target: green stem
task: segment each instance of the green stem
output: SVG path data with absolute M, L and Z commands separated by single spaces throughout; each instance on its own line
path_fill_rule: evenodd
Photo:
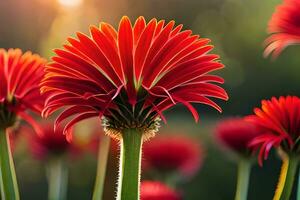
M 106 136 L 103 136 L 101 139 L 99 146 L 98 158 L 97 169 L 96 181 L 95 182 L 93 194 L 93 200 L 101 200 L 103 197 L 104 184 L 106 172 L 107 163 L 110 146 L 110 137 Z
M 289 200 L 292 191 L 294 180 L 295 175 L 297 170 L 298 164 L 298 160 L 296 156 L 289 156 L 285 155 L 282 160 L 283 160 L 283 162 L 280 175 L 279 180 L 275 194 L 273 200 Z
M 241 159 L 238 164 L 238 169 L 237 186 L 235 200 L 246 200 L 247 198 L 249 182 L 250 175 L 251 169 L 251 162 L 247 160 Z
M 118 185 L 118 189 L 117 200 L 139 200 L 140 186 L 141 161 L 142 141 L 143 140 L 142 136 L 142 132 L 136 129 L 125 129 L 122 133 L 121 145 L 120 158 L 119 181 Z
M 66 165 L 65 161 L 63 157 L 57 157 L 59 158 L 54 158 L 50 160 L 47 167 L 48 177 L 48 199 L 51 200 L 62 200 L 66 199 L 67 188 L 68 180 L 68 169 Z
M 2 128 L 1 130 L 0 128 L 0 157 L 1 185 L 1 195 L 3 200 L 19 200 L 19 193 L 18 189 L 16 175 L 13 160 L 11 151 L 10 146 L 9 136 L 9 132 Z
M 298 172 L 298 179 L 297 192 L 297 198 L 295 199 L 299 200 L 300 198 L 300 169 Z

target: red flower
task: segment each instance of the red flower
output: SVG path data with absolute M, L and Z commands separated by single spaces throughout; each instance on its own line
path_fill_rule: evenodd
M 288 153 L 292 152 L 299 153 L 299 149 L 300 127 L 300 99 L 295 96 L 288 96 L 286 97 L 281 97 L 277 100 L 274 96 L 271 100 L 262 100 L 262 109 L 256 108 L 254 109 L 255 115 L 247 117 L 247 120 L 257 125 L 262 129 L 263 133 L 261 136 L 257 136 L 250 144 L 256 149 L 260 148 L 259 157 L 259 162 L 262 166 L 263 159 L 267 159 L 269 152 L 272 147 L 281 147 L 284 151 Z
M 117 31 L 110 25 L 106 23 L 101 23 L 99 28 L 94 26 L 90 28 L 91 38 L 81 33 L 77 33 L 78 39 L 68 38 L 70 44 L 64 45 L 64 49 L 55 50 L 56 56 L 52 58 L 53 62 L 46 67 L 46 76 L 42 83 L 42 92 L 49 94 L 43 115 L 47 116 L 62 107 L 67 107 L 57 119 L 57 124 L 69 117 L 74 117 L 65 127 L 66 132 L 78 121 L 93 117 L 105 116 L 104 124 L 108 133 L 113 137 L 120 138 L 120 130 L 127 128 L 139 128 L 149 134 L 144 137 L 150 137 L 155 132 L 158 116 L 164 119 L 161 113 L 176 104 L 183 104 L 191 111 L 197 121 L 199 115 L 191 103 L 202 103 L 207 104 L 221 111 L 220 107 L 208 97 L 212 97 L 227 100 L 228 96 L 224 90 L 213 83 L 223 83 L 223 79 L 207 73 L 223 68 L 222 64 L 217 60 L 220 56 L 207 53 L 214 47 L 208 44 L 210 40 L 201 38 L 197 35 L 192 35 L 192 31 L 188 30 L 182 31 L 182 24 L 174 28 L 174 20 L 166 24 L 164 20 L 159 21 L 152 19 L 148 24 L 143 17 L 139 17 L 133 27 L 128 17 L 123 17 Z
M 143 181 L 141 184 L 141 194 L 140 199 L 143 200 L 179 200 L 181 199 L 179 194 L 175 191 L 167 186 L 160 182 L 152 181 Z
M 44 66 L 46 61 L 37 55 L 27 52 L 23 54 L 21 50 L 17 49 L 10 49 L 7 51 L 3 49 L 0 49 L 0 126 L 9 127 L 13 125 L 15 121 L 17 116 L 22 118 L 28 122 L 32 125 L 37 129 L 34 120 L 29 115 L 24 112 L 27 110 L 31 110 L 37 112 L 41 112 L 44 104 L 44 99 L 40 96 L 39 84 L 42 79 L 44 75 Z
M 42 134 L 33 134 L 33 130 L 28 127 L 23 127 L 18 131 L 22 134 L 28 139 L 28 142 L 30 150 L 33 156 L 38 159 L 43 160 L 53 157 L 57 156 L 61 156 L 67 154 L 74 156 L 75 156 L 77 152 L 78 154 L 80 149 L 79 145 L 77 146 L 74 142 L 70 143 L 67 141 L 62 129 L 60 128 L 56 129 L 55 133 L 53 127 L 53 126 L 53 123 L 43 123 L 39 124 L 42 130 Z
M 143 153 L 144 157 L 143 166 L 145 170 L 155 170 L 165 172 L 174 172 L 178 173 L 184 177 L 191 176 L 195 174 L 200 167 L 203 157 L 203 151 L 199 143 L 196 141 L 184 136 L 177 135 L 175 136 L 161 136 L 154 139 L 144 144 Z
M 273 53 L 273 57 L 277 57 L 282 51 L 287 46 L 300 43 L 300 0 L 284 0 L 282 4 L 278 6 L 271 19 L 268 26 L 268 31 L 271 35 L 267 39 L 265 42 L 266 46 L 267 46 L 264 53 L 266 56 Z
M 249 157 L 251 154 L 251 149 L 249 148 L 249 144 L 253 139 L 254 138 L 261 134 L 261 132 L 258 127 L 249 122 L 248 122 L 242 118 L 231 118 L 220 122 L 217 126 L 215 131 L 216 133 L 217 140 L 226 147 L 232 151 L 242 156 Z

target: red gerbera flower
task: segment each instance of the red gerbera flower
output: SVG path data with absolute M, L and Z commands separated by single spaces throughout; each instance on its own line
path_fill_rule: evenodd
M 300 0 L 284 0 L 282 4 L 278 6 L 271 19 L 268 26 L 268 31 L 271 35 L 267 39 L 265 42 L 267 47 L 266 48 L 264 54 L 267 56 L 272 53 L 274 57 L 277 57 L 282 51 L 287 46 L 300 43 Z
M 184 177 L 191 176 L 195 174 L 199 168 L 202 162 L 203 156 L 203 150 L 198 142 L 187 137 L 179 135 L 174 136 L 161 136 L 154 139 L 144 144 L 143 152 L 144 159 L 143 166 L 145 170 L 154 170 L 169 173 L 178 173 Z
M 219 142 L 232 151 L 242 156 L 249 157 L 251 154 L 251 150 L 249 147 L 249 143 L 256 137 L 261 134 L 261 132 L 257 126 L 249 122 L 248 122 L 242 118 L 230 118 L 232 119 L 228 119 L 221 121 L 216 127 L 216 131 L 215 129 L 217 139 Z
M 42 92 L 47 93 L 48 97 L 43 115 L 47 116 L 62 107 L 67 107 L 57 119 L 57 124 L 69 117 L 74 117 L 65 127 L 66 132 L 78 121 L 93 117 L 104 116 L 103 123 L 108 133 L 113 137 L 120 138 L 120 130 L 127 128 L 140 128 L 145 134 L 144 139 L 154 134 L 156 127 L 156 120 L 159 116 L 164 119 L 161 113 L 167 109 L 177 104 L 183 104 L 191 111 L 197 122 L 199 115 L 191 103 L 200 103 L 207 104 L 221 111 L 221 107 L 208 98 L 212 97 L 227 100 L 228 96 L 225 91 L 213 83 L 223 83 L 223 79 L 218 76 L 207 74 L 224 67 L 218 60 L 219 56 L 207 53 L 214 47 L 208 44 L 210 40 L 201 38 L 197 35 L 192 35 L 192 31 L 188 30 L 182 31 L 182 24 L 174 28 L 174 20 L 166 24 L 164 20 L 159 21 L 152 19 L 148 24 L 143 17 L 139 17 L 133 26 L 127 16 L 123 17 L 117 31 L 110 25 L 102 22 L 99 27 L 91 26 L 90 31 L 91 37 L 77 32 L 77 38 L 68 38 L 69 44 L 64 45 L 64 49 L 55 50 L 56 56 L 52 58 L 53 62 L 46 67 L 46 76 L 41 85 Z
M 175 191 L 167 186 L 160 182 L 154 181 L 143 181 L 141 184 L 141 194 L 140 199 L 143 200 L 179 200 L 181 199 L 179 194 Z
M 13 125 L 15 121 L 17 116 L 22 118 L 28 122 L 32 125 L 37 129 L 33 119 L 29 115 L 24 112 L 27 110 L 31 110 L 37 112 L 41 112 L 44 104 L 44 99 L 40 96 L 39 84 L 42 79 L 44 75 L 44 66 L 46 61 L 37 55 L 27 52 L 23 54 L 21 50 L 17 49 L 10 49 L 7 51 L 3 49 L 0 49 L 0 126 L 5 126 L 1 128 L 6 128 Z
M 247 117 L 247 120 L 259 126 L 262 130 L 263 134 L 254 138 L 250 145 L 256 149 L 260 148 L 259 157 L 259 163 L 262 164 L 263 159 L 267 159 L 269 152 L 272 147 L 281 147 L 281 149 L 288 153 L 292 152 L 299 153 L 300 120 L 300 101 L 299 97 L 295 96 L 288 96 L 286 97 L 281 97 L 277 100 L 274 96 L 271 100 L 262 100 L 262 109 L 256 108 L 254 109 L 255 115 Z
M 39 124 L 40 128 L 41 126 L 42 134 L 34 134 L 32 130 L 28 127 L 23 127 L 18 131 L 22 134 L 28 139 L 28 142 L 30 150 L 33 156 L 38 159 L 43 160 L 53 157 L 57 156 L 61 156 L 67 154 L 74 155 L 79 152 L 80 147 L 75 144 L 73 140 L 72 143 L 68 142 L 66 139 L 65 135 L 63 133 L 63 129 L 59 128 L 54 132 L 53 125 L 54 124 L 49 122 L 47 123 L 43 123 Z

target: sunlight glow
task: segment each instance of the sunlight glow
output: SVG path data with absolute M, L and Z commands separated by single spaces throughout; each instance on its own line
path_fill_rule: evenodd
M 76 7 L 82 4 L 83 0 L 58 0 L 58 3 L 65 7 Z

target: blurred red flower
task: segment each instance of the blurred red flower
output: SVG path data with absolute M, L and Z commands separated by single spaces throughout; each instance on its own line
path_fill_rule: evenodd
M 281 53 L 283 49 L 290 45 L 296 44 L 300 44 L 300 0 L 284 0 L 282 4 L 277 7 L 269 23 L 268 27 L 268 31 L 271 35 L 265 40 L 266 48 L 264 53 L 266 57 L 267 56 L 272 53 L 275 59 Z
M 77 38 L 67 38 L 70 44 L 64 45 L 64 49 L 55 50 L 56 56 L 52 57 L 53 62 L 46 67 L 46 76 L 41 85 L 41 92 L 49 94 L 43 114 L 45 117 L 63 107 L 67 107 L 57 119 L 57 124 L 70 117 L 74 117 L 65 127 L 66 133 L 78 121 L 93 117 L 105 116 L 104 125 L 108 133 L 113 137 L 120 138 L 120 130 L 126 128 L 140 128 L 145 133 L 150 133 L 143 138 L 151 137 L 155 132 L 158 116 L 164 119 L 161 113 L 176 104 L 183 104 L 191 111 L 196 121 L 198 120 L 198 113 L 191 103 L 200 103 L 207 104 L 221 111 L 221 109 L 210 97 L 228 100 L 225 90 L 213 83 L 223 83 L 223 78 L 208 73 L 225 67 L 218 61 L 219 55 L 209 54 L 213 47 L 207 39 L 201 38 L 197 35 L 192 35 L 192 31 L 188 30 L 182 31 L 182 24 L 174 28 L 174 20 L 166 24 L 164 20 L 159 21 L 152 19 L 148 24 L 143 17 L 139 17 L 133 26 L 128 17 L 123 17 L 117 31 L 110 25 L 102 22 L 99 27 L 91 26 L 90 31 L 90 37 L 82 33 L 77 33 Z M 69 140 L 71 135 L 67 134 Z
M 203 150 L 198 141 L 192 139 L 182 135 L 169 135 L 167 136 L 159 136 L 144 144 L 143 152 L 143 167 L 145 171 L 149 170 L 153 170 L 168 173 L 179 173 L 183 177 L 189 177 L 195 174 L 200 167 L 204 156 Z
M 262 166 L 263 159 L 267 159 L 269 152 L 272 147 L 281 147 L 281 149 L 288 153 L 291 152 L 299 153 L 300 119 L 300 101 L 299 97 L 295 96 L 291 96 L 283 97 L 282 96 L 278 99 L 274 97 L 270 100 L 263 100 L 261 109 L 256 107 L 254 110 L 255 115 L 248 116 L 247 120 L 255 124 L 261 128 L 263 132 L 263 134 L 254 138 L 251 144 L 256 150 L 260 148 L 259 157 L 259 162 Z
M 42 79 L 44 75 L 44 66 L 47 61 L 37 55 L 30 52 L 25 52 L 24 55 L 20 49 L 10 49 L 7 51 L 3 49 L 0 49 L 0 126 L 5 126 L 2 128 L 6 128 L 11 126 L 15 123 L 17 116 L 22 118 L 33 126 L 37 131 L 39 130 L 35 123 L 34 119 L 26 113 L 27 109 L 38 113 L 42 111 L 44 104 L 44 98 L 40 95 L 39 84 Z
M 154 181 L 143 181 L 141 184 L 141 194 L 140 199 L 143 200 L 181 200 L 180 196 L 177 192 L 160 182 Z
M 39 125 L 41 128 L 43 134 L 34 134 L 32 128 L 24 126 L 19 130 L 19 134 L 23 134 L 26 138 L 28 140 L 29 148 L 33 156 L 37 159 L 41 160 L 45 160 L 49 159 L 53 157 L 65 155 L 67 154 L 73 158 L 81 152 L 82 147 L 73 141 L 71 143 L 67 141 L 65 136 L 63 133 L 63 129 L 59 128 L 54 132 L 53 123 L 49 122 L 45 123 L 40 123 Z
M 251 148 L 249 147 L 249 143 L 256 137 L 261 134 L 261 132 L 259 128 L 255 125 L 247 121 L 242 118 L 231 118 L 222 121 L 218 123 L 215 130 L 216 136 L 217 141 L 218 141 L 227 148 L 241 156 L 249 157 L 251 154 Z

